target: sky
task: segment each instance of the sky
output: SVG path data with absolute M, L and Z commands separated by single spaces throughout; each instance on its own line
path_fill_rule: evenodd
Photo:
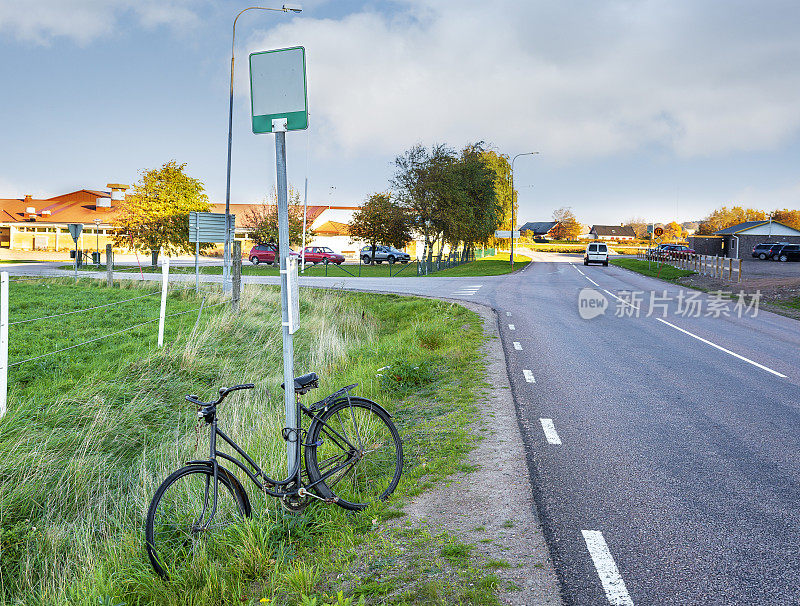
M 508 157 L 538 150 L 515 161 L 515 186 L 519 193 L 519 223 L 550 219 L 555 209 L 569 205 L 583 224 L 614 224 L 639 216 L 649 221 L 697 220 L 721 205 L 742 205 L 765 209 L 800 208 L 800 4 L 794 0 L 541 1 L 537 0 L 308 0 L 299 14 L 256 10 L 245 12 L 237 23 L 232 178 L 232 203 L 258 202 L 271 193 L 275 182 L 275 136 L 250 132 L 248 53 L 302 44 L 306 49 L 310 128 L 286 134 L 289 182 L 302 194 L 307 177 L 309 204 L 354 205 L 389 187 L 396 157 L 414 145 L 447 144 L 457 149 L 479 140 Z M 212 202 L 224 202 L 232 22 L 245 2 L 199 0 L 0 0 L 0 197 L 46 197 L 82 188 L 101 189 L 111 182 L 134 183 L 142 172 L 174 159 L 187 164 L 187 173 L 203 181 Z

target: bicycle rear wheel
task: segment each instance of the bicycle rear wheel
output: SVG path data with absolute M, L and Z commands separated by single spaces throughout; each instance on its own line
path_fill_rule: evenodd
M 158 488 L 149 507 L 145 529 L 146 549 L 152 566 L 159 575 L 166 579 L 192 566 L 195 559 L 200 559 L 199 564 L 203 565 L 204 558 L 208 555 L 209 541 L 215 534 L 224 533 L 226 528 L 245 517 L 249 517 L 251 512 L 249 501 L 245 491 L 235 477 L 222 467 L 218 468 L 217 506 L 212 519 L 213 501 L 213 471 L 210 464 L 191 464 L 173 472 Z
M 311 487 L 321 498 L 332 499 L 341 507 L 351 510 L 360 510 L 376 500 L 386 500 L 396 488 L 402 472 L 403 460 L 403 451 L 400 437 L 388 414 L 372 401 L 357 397 L 350 397 L 336 402 L 312 422 L 308 432 L 305 451 L 306 466 Z

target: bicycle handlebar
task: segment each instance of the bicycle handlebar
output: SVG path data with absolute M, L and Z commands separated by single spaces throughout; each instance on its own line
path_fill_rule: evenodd
M 215 406 L 221 403 L 228 394 L 234 391 L 245 389 L 251 389 L 256 386 L 252 383 L 248 383 L 246 384 L 241 384 L 226 388 L 220 388 L 219 393 L 219 398 L 213 402 L 202 402 L 197 395 L 188 395 L 185 397 L 186 401 L 201 407 Z

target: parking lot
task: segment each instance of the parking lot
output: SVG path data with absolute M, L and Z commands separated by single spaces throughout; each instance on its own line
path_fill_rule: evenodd
M 779 262 L 775 261 L 754 259 L 746 256 L 743 260 L 742 274 L 747 278 L 775 278 L 779 277 L 794 278 L 800 278 L 800 262 Z

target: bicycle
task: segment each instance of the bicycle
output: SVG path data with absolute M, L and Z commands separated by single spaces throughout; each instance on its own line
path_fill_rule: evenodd
M 319 386 L 316 373 L 309 373 L 294 379 L 297 409 L 297 427 L 283 428 L 283 440 L 296 445 L 295 465 L 284 480 L 276 480 L 269 477 L 247 453 L 218 427 L 217 408 L 231 392 L 256 387 L 251 383 L 220 389 L 218 400 L 204 403 L 195 395 L 186 395 L 186 400 L 198 407 L 198 421 L 204 421 L 209 427 L 209 459 L 193 460 L 168 476 L 157 489 L 149 507 L 145 527 L 146 548 L 152 567 L 165 580 L 207 545 L 209 536 L 252 514 L 250 500 L 239 478 L 219 463 L 218 457 L 236 466 L 265 494 L 279 498 L 283 507 L 291 511 L 301 511 L 314 499 L 355 511 L 361 510 L 373 502 L 387 499 L 394 491 L 402 474 L 403 451 L 400 437 L 389 413 L 375 402 L 349 394 L 358 384 L 350 385 L 307 407 L 300 403 L 300 396 Z M 232 456 L 217 449 L 218 437 L 236 452 Z M 308 430 L 303 430 L 301 412 L 311 420 Z M 301 470 L 301 454 L 305 454 L 305 474 Z

